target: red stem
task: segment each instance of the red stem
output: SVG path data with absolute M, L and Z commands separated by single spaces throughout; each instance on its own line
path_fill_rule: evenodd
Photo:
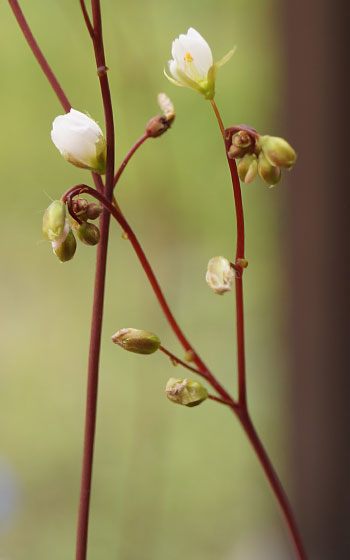
M 9 0 L 9 3 L 12 10 L 27 42 L 40 66 L 46 76 L 52 87 L 62 106 L 67 113 L 71 110 L 71 105 L 68 99 L 53 72 L 37 43 L 30 29 L 17 0 Z
M 104 211 L 100 220 L 100 232 L 101 236 L 97 252 L 97 256 L 90 340 L 87 387 L 85 429 L 81 482 L 76 547 L 76 560 L 86 560 L 87 550 L 89 515 L 96 422 L 100 348 L 102 325 L 108 242 L 110 219 L 110 213 Z M 98 71 L 105 115 L 107 148 L 107 155 L 105 193 L 107 200 L 112 200 L 113 194 L 114 160 L 115 147 L 113 114 L 110 91 L 107 74 L 107 68 L 104 72 Z M 92 0 L 93 30 L 93 43 L 97 68 L 101 69 L 106 67 L 102 31 L 100 4 L 99 0 Z M 102 181 L 94 175 L 95 184 L 102 196 Z
M 256 432 L 248 412 L 246 390 L 245 352 L 244 329 L 243 284 L 243 268 L 241 267 L 241 274 L 235 276 L 236 306 L 237 344 L 238 372 L 238 404 L 234 411 L 250 441 L 265 473 L 282 512 L 299 560 L 308 560 L 287 496 L 266 452 Z M 211 102 L 218 121 L 225 145 L 225 150 L 230 170 L 233 187 L 235 206 L 236 211 L 237 231 L 236 266 L 240 264 L 238 259 L 244 259 L 244 217 L 240 183 L 235 160 L 228 157 L 228 151 L 232 134 L 226 135 L 221 116 L 213 99 Z
M 163 346 L 159 346 L 159 350 L 160 350 L 170 358 L 172 362 L 174 362 L 177 364 L 181 365 L 187 369 L 199 375 L 203 375 L 201 371 L 193 367 L 186 362 L 180 359 L 175 355 L 171 352 L 164 348 Z
M 95 36 L 94 29 L 91 23 L 91 21 L 85 4 L 85 0 L 80 0 L 80 4 L 85 22 L 87 28 L 89 33 L 92 40 L 94 40 Z
M 114 185 L 115 187 L 120 178 L 127 164 L 131 158 L 140 146 L 150 137 L 148 133 L 145 133 L 135 144 L 128 153 L 125 157 L 116 174 L 114 178 Z

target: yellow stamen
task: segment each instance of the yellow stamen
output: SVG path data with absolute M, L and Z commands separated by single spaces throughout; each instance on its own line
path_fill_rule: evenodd
M 184 61 L 187 62 L 193 62 L 193 58 L 189 52 L 187 52 L 184 58 Z

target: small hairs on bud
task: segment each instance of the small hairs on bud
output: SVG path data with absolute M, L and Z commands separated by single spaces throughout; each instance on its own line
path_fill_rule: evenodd
M 189 407 L 193 407 L 198 405 L 208 398 L 208 392 L 198 381 L 186 379 L 183 380 L 174 378 L 170 378 L 167 383 L 165 391 L 167 398 L 172 402 Z
M 115 333 L 111 338 L 114 343 L 131 352 L 142 354 L 151 354 L 158 350 L 161 343 L 159 338 L 154 334 L 148 331 L 131 328 L 123 328 Z

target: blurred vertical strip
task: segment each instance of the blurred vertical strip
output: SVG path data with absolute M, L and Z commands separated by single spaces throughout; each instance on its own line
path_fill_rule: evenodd
M 287 194 L 289 284 L 291 289 L 289 335 L 291 359 L 290 383 L 291 389 L 291 417 L 293 421 L 294 467 L 296 487 L 296 510 L 311 560 L 341 560 L 350 557 L 350 491 L 349 412 L 350 408 L 349 319 L 349 238 L 350 194 L 349 167 L 350 161 L 349 138 L 349 2 L 341 0 L 284 0 L 284 35 L 286 43 L 286 135 L 299 154 Z

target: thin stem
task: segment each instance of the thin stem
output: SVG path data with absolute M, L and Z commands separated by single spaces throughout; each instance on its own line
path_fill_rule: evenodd
M 198 369 L 191 366 L 191 365 L 184 361 L 179 358 L 171 352 L 166 349 L 163 346 L 159 346 L 159 350 L 160 350 L 169 357 L 174 364 L 179 364 L 181 365 L 187 369 L 199 375 L 202 375 L 202 372 Z
M 235 276 L 236 306 L 237 344 L 238 372 L 238 402 L 237 407 L 233 409 L 250 441 L 264 471 L 281 510 L 299 559 L 308 560 L 287 496 L 267 454 L 257 434 L 249 415 L 247 406 L 245 360 L 244 323 L 243 290 L 243 269 L 241 268 L 242 273 Z M 233 187 L 237 225 L 236 265 L 239 259 L 244 259 L 244 219 L 242 199 L 239 179 L 235 160 L 228 157 L 230 135 L 226 136 L 224 126 L 215 102 L 212 99 L 212 104 L 224 141 L 226 154 L 230 170 Z
M 244 320 L 243 293 L 243 268 L 242 273 L 235 276 L 236 310 L 237 353 L 238 371 L 238 402 L 243 409 L 247 409 L 246 383 L 245 360 Z M 237 224 L 237 237 L 236 260 L 236 265 L 238 259 L 244 259 L 244 240 L 245 236 L 244 229 L 244 217 L 242 199 L 239 179 L 235 160 L 231 159 L 227 156 L 233 187 Z M 224 139 L 226 155 L 229 147 L 226 139 L 224 126 L 218 109 L 214 100 L 210 100 L 212 105 Z
M 218 397 L 214 395 L 210 394 L 208 394 L 208 398 L 211 400 L 215 401 L 228 406 L 231 408 L 232 408 L 232 403 L 228 401 L 225 401 L 225 400 Z
M 53 72 L 37 43 L 32 33 L 21 9 L 17 0 L 9 0 L 10 6 L 23 33 L 24 36 L 36 59 L 51 85 L 63 108 L 67 112 L 71 110 L 71 105 L 68 99 Z
M 89 515 L 96 422 L 100 349 L 104 298 L 107 255 L 110 219 L 110 213 L 103 211 L 100 220 L 100 241 L 98 246 L 95 278 L 94 295 L 90 339 L 87 387 L 85 427 L 83 456 L 76 545 L 76 560 L 86 560 L 87 550 Z M 98 72 L 104 108 L 106 130 L 107 154 L 105 190 L 106 199 L 111 202 L 113 195 L 114 157 L 115 147 L 114 124 L 110 90 L 106 71 Z M 101 13 L 99 0 L 92 0 L 93 28 L 93 43 L 97 68 L 105 68 L 105 57 L 102 33 Z M 99 192 L 102 196 L 102 180 L 94 176 L 94 180 Z
M 307 560 L 307 556 L 288 498 L 276 472 L 264 448 L 258 435 L 247 411 L 237 410 L 235 412 L 248 438 L 251 443 L 268 480 L 275 497 L 277 501 L 294 545 L 297 556 L 300 560 Z
M 114 178 L 114 182 L 113 184 L 115 187 L 120 178 L 127 164 L 131 158 L 141 145 L 150 137 L 148 133 L 145 133 L 135 144 L 128 153 L 125 157 L 116 174 Z
M 95 36 L 94 30 L 85 4 L 85 0 L 80 0 L 80 4 L 85 22 L 87 28 L 91 38 L 94 40 Z

